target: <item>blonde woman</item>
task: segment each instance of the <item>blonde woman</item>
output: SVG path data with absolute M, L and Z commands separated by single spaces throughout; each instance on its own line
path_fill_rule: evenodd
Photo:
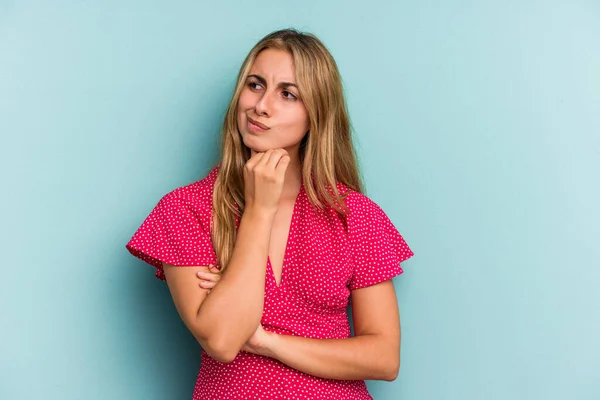
M 400 263 L 414 254 L 381 208 L 362 193 L 341 81 L 335 60 L 317 37 L 290 29 L 271 33 L 256 44 L 242 64 L 234 93 L 222 126 L 222 152 L 219 164 L 202 180 L 166 193 L 126 246 L 130 253 L 156 267 L 156 277 L 166 280 L 175 305 L 186 326 L 202 346 L 202 362 L 192 399 L 370 399 L 364 379 L 393 381 L 399 372 L 400 346 L 400 321 L 392 278 L 402 273 Z M 347 310 L 351 300 L 355 335 L 351 338 Z

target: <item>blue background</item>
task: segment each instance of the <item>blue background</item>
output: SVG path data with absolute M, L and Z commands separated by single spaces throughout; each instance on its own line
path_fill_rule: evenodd
M 240 64 L 252 45 L 271 30 L 291 26 L 316 33 L 335 55 L 343 77 L 367 192 L 388 214 L 417 255 L 403 265 L 406 273 L 395 280 L 402 320 L 402 368 L 396 382 L 367 382 L 375 399 L 431 400 L 600 399 L 600 64 L 600 5 L 598 1 L 413 2 L 279 1 L 65 1 L 41 2 L 0 0 L 0 111 L 2 196 L 0 205 L 3 275 L 1 292 L 0 399 L 190 399 L 199 363 L 199 348 L 178 317 L 165 284 L 153 278 L 153 269 L 127 254 L 124 245 L 164 193 L 203 177 L 217 160 L 217 134 Z

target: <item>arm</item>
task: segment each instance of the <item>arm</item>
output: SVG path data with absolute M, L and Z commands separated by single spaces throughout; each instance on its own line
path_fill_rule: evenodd
M 209 272 L 208 267 L 177 267 L 167 264 L 163 264 L 166 280 L 176 307 L 180 316 L 190 331 L 211 357 L 222 362 L 231 362 L 244 344 L 252 335 L 260 321 L 262 315 L 264 298 L 265 265 L 267 260 L 268 246 L 273 216 L 267 213 L 261 213 L 248 210 L 242 216 L 235 245 L 231 259 L 218 284 L 207 297 L 207 289 L 198 288 L 196 273 L 200 271 Z
M 390 279 L 381 283 L 352 291 L 352 297 L 355 337 L 344 339 L 315 339 L 277 334 L 266 332 L 264 344 L 259 351 L 260 354 L 274 358 L 291 367 L 305 373 L 325 379 L 350 380 L 395 380 L 399 371 L 400 349 L 400 328 L 399 313 L 393 284 Z
M 264 153 L 255 153 L 244 166 L 245 207 L 237 233 L 232 254 L 218 286 L 213 288 L 209 297 L 205 289 L 199 290 L 195 276 L 199 268 L 165 268 L 165 276 L 172 294 L 178 310 L 186 325 L 204 348 L 214 358 L 222 362 L 231 362 L 255 331 L 260 322 L 263 313 L 266 267 L 271 230 L 281 194 L 286 171 L 290 160 L 288 153 L 282 149 L 274 150 L 270 149 Z

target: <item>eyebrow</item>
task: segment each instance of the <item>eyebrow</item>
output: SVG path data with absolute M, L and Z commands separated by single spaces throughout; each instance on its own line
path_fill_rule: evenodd
M 298 88 L 299 87 L 295 84 L 290 82 L 281 82 L 277 85 L 280 87 L 286 88 L 291 87 L 295 87 L 297 90 Z M 266 80 L 262 77 L 258 75 L 252 74 L 247 76 L 249 77 L 248 78 L 252 77 L 256 79 L 262 84 L 266 86 Z

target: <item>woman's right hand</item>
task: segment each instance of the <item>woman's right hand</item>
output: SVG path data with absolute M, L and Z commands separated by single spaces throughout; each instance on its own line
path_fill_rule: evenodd
M 245 194 L 246 209 L 255 209 L 274 213 L 277 209 L 278 203 L 281 196 L 285 174 L 290 161 L 290 157 L 285 149 L 270 149 L 265 152 L 255 154 L 249 159 L 244 168 Z

